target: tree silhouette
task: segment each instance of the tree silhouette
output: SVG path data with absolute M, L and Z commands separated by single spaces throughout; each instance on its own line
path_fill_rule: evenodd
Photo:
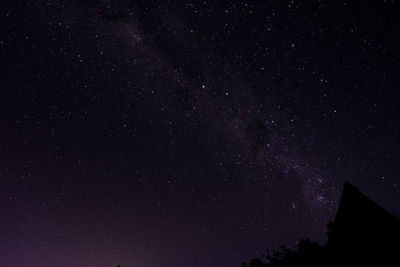
M 357 266 L 369 265 L 384 266 L 400 266 L 400 261 L 397 255 L 400 250 L 400 219 L 389 213 L 358 191 L 358 189 L 349 183 L 345 183 L 335 220 L 328 222 L 327 227 L 328 242 L 324 245 L 320 245 L 307 239 L 300 240 L 296 248 L 292 249 L 288 249 L 282 245 L 280 250 L 270 254 L 267 250 L 267 255 L 262 257 L 264 261 L 259 258 L 254 259 L 248 263 L 242 263 L 243 267 L 284 266 L 338 266 L 342 265 Z

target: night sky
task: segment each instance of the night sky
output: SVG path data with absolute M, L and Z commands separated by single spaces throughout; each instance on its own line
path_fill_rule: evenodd
M 325 225 L 334 218 L 344 181 L 349 181 L 390 212 L 400 215 L 400 15 L 399 1 L 240 1 L 64 1 L 60 0 L 6 1 L 0 5 L 0 267 L 100 267 L 121 265 L 125 267 L 236 266 L 283 244 L 294 246 L 299 239 L 308 237 L 321 243 L 326 241 Z

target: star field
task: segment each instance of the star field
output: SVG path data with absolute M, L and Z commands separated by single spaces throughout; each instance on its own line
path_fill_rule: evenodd
M 292 247 L 298 239 L 308 237 L 319 242 L 326 242 L 325 226 L 334 216 L 344 181 L 349 181 L 395 215 L 400 213 L 399 146 L 399 40 L 397 36 L 399 6 L 397 1 L 265 1 L 258 3 L 247 1 L 83 1 L 41 0 L 21 3 L 6 0 L 0 7 L 0 126 L 0 245 L 0 266 L 7 266 L 183 266 L 239 266 L 242 262 L 285 244 Z

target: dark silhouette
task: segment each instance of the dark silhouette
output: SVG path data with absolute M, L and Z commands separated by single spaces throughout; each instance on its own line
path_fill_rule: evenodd
M 360 192 L 356 187 L 347 182 L 345 182 L 336 216 L 333 222 L 329 222 L 327 226 L 328 242 L 324 245 L 320 245 L 307 239 L 299 242 L 297 248 L 293 249 L 289 249 L 282 247 L 280 251 L 262 256 L 263 260 L 259 258 L 253 259 L 249 264 L 243 263 L 243 267 L 282 266 L 361 266 L 365 265 L 382 266 L 400 266 L 400 259 L 398 254 L 400 251 L 400 219 L 386 211 Z

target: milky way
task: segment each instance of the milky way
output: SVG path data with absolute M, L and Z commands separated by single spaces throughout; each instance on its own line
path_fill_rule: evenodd
M 7 216 L 1 221 L 0 266 L 169 266 L 240 266 L 241 262 L 283 245 L 293 246 L 300 238 L 308 238 L 322 242 L 326 241 L 325 227 L 335 214 L 343 182 L 349 180 L 391 212 L 399 213 L 399 114 L 398 99 L 399 43 L 394 34 L 399 21 L 396 11 L 399 5 L 393 1 L 377 1 L 373 3 L 325 3 L 310 1 L 270 1 L 257 5 L 247 2 L 214 3 L 206 1 L 88 1 L 82 2 L 54 0 L 2 4 L 0 45 L 1 65 L 0 122 L 2 126 L 0 149 L 0 211 Z
M 279 104 L 270 101 L 257 108 L 255 98 L 249 94 L 240 78 L 240 73 L 235 73 L 235 77 L 228 77 L 223 79 L 223 83 L 233 84 L 234 88 L 223 86 L 216 89 L 217 85 L 208 86 L 211 82 L 192 81 L 186 77 L 170 63 L 162 57 L 146 38 L 146 34 L 137 31 L 138 26 L 133 21 L 134 17 L 123 23 L 114 18 L 110 31 L 115 33 L 124 40 L 129 48 L 133 50 L 139 50 L 139 57 L 150 61 L 145 63 L 145 67 L 150 67 L 155 72 L 162 73 L 172 85 L 175 81 L 177 86 L 186 93 L 192 102 L 190 107 L 210 129 L 206 130 L 216 131 L 225 138 L 227 143 L 231 142 L 234 146 L 238 146 L 236 154 L 245 154 L 247 164 L 253 164 L 257 166 L 256 177 L 242 177 L 246 179 L 254 179 L 258 178 L 271 180 L 276 178 L 267 170 L 273 167 L 286 174 L 291 171 L 295 172 L 300 181 L 302 187 L 313 187 L 312 192 L 305 190 L 305 197 L 310 198 L 322 203 L 326 202 L 324 195 L 326 190 L 330 191 L 335 190 L 332 186 L 327 189 L 316 185 L 325 182 L 319 173 L 317 163 L 309 158 L 305 163 L 301 155 L 295 155 L 294 151 L 296 147 L 284 144 L 288 134 L 276 129 L 284 127 L 284 131 L 291 132 L 288 125 L 275 125 L 275 120 L 282 120 L 290 123 L 294 120 L 288 116 L 284 110 L 280 110 Z M 234 103 L 234 107 L 225 108 L 217 98 L 213 97 L 209 92 L 214 90 L 220 90 L 225 91 L 225 97 L 230 102 Z M 202 76 L 210 76 L 212 71 L 204 64 L 197 62 L 199 69 L 203 70 Z M 210 51 L 195 51 L 203 57 L 209 57 Z M 277 112 L 263 106 L 268 104 L 277 105 Z M 166 94 L 172 94 L 173 85 Z M 182 39 L 186 38 L 178 35 L 176 38 Z M 229 75 L 232 76 L 233 70 Z M 120 16 L 119 12 L 114 10 Z

